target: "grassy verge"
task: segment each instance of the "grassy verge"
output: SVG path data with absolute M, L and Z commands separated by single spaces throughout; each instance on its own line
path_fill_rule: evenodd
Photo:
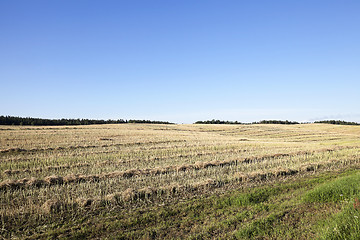
M 353 173 L 353 174 L 335 179 L 335 180 L 325 183 L 306 193 L 303 199 L 306 202 L 317 203 L 327 203 L 331 202 L 339 204 L 342 206 L 342 211 L 321 223 L 321 233 L 319 236 L 320 239 L 360 239 L 360 204 L 359 200 L 360 194 L 360 173 Z
M 103 206 L 97 209 L 83 209 L 83 212 L 76 215 L 70 212 L 64 212 L 50 215 L 38 222 L 26 222 L 17 236 L 23 238 L 26 234 L 31 239 L 61 238 L 66 239 L 93 238 L 126 239 L 256 239 L 312 239 L 316 238 L 331 239 L 358 239 L 360 231 L 359 219 L 360 215 L 353 205 L 353 200 L 357 195 L 359 177 L 356 168 L 341 172 L 324 173 L 319 175 L 289 180 L 281 183 L 270 183 L 250 189 L 233 190 L 222 194 L 205 197 L 199 196 L 193 199 L 185 199 L 181 202 L 174 201 L 165 205 L 152 204 L 135 209 L 121 209 L 114 206 Z

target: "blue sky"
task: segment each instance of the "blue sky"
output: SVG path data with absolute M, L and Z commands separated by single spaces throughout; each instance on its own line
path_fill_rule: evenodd
M 311 121 L 322 119 L 338 119 L 360 122 L 360 1 L 305 1 L 211 1 L 156 1 L 139 0 L 125 1 L 89 1 L 82 0 L 20 1 L 0 1 L 0 81 L 1 85 L 0 106 L 0 115 L 26 116 L 48 118 L 137 119 L 163 120 L 181 123 L 191 123 L 197 120 L 217 119 L 247 122 L 268 119 Z

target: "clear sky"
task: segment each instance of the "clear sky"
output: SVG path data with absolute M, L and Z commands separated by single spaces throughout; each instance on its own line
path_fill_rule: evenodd
M 95 1 L 85 0 L 16 0 L 12 1 L 0 0 L 0 115 L 49 118 L 132 119 L 162 120 L 180 123 L 191 123 L 198 120 L 219 119 L 246 122 L 270 119 L 309 121 L 324 119 L 337 119 L 360 122 L 360 0 L 350 0 L 260 1 L 184 0 L 180 1 L 162 0 Z

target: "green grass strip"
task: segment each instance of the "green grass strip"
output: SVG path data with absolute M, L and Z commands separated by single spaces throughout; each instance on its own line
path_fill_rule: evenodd
M 304 197 L 302 201 L 309 202 L 339 202 L 353 197 L 359 193 L 360 189 L 360 174 L 356 173 L 355 174 L 337 179 L 321 185 L 307 192 Z

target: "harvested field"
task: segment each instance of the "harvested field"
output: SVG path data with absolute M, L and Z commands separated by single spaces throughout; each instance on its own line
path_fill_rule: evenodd
M 308 177 L 360 166 L 360 126 L 343 126 L 320 124 L 280 125 L 168 125 L 140 124 L 119 124 L 117 125 L 96 125 L 72 127 L 38 127 L 2 126 L 0 132 L 0 213 L 2 225 L 0 235 L 9 238 L 32 236 L 40 238 L 48 238 L 47 230 L 42 229 L 44 225 L 64 226 L 62 220 L 79 219 L 85 214 L 88 218 L 110 214 L 129 214 L 133 211 L 143 211 L 148 208 L 220 195 L 234 191 Z M 125 238 L 146 237 L 148 232 L 134 236 L 129 229 L 122 229 Z M 234 237 L 238 228 L 234 226 L 233 235 L 224 235 L 221 231 L 217 234 L 203 237 Z M 194 229 L 178 238 L 197 236 L 199 230 Z M 91 232 L 83 237 L 95 238 L 99 237 Z M 67 237 L 63 232 L 55 236 Z

